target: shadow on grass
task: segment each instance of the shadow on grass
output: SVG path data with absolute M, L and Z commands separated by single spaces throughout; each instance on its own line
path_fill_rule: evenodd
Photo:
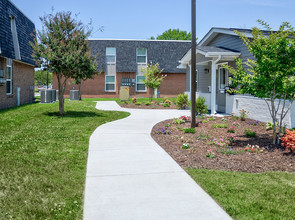
M 63 117 L 65 118 L 70 117 L 68 118 L 72 117 L 73 118 L 78 117 L 76 118 L 81 117 L 101 117 L 102 115 L 102 114 L 94 112 L 86 111 L 66 111 L 64 116 L 62 116 L 58 113 L 60 112 L 47 112 L 43 114 L 51 117 L 53 116 L 56 117 Z

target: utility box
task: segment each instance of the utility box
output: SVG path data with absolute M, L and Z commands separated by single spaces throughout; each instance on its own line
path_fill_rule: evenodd
M 119 97 L 121 101 L 125 101 L 129 100 L 130 95 L 129 94 L 129 88 L 131 87 L 127 86 L 120 86 Z
M 42 90 L 40 91 L 41 97 L 41 103 L 52 103 L 52 92 L 49 90 Z
M 70 90 L 70 100 L 73 100 L 71 101 L 75 100 L 79 100 L 79 90 Z

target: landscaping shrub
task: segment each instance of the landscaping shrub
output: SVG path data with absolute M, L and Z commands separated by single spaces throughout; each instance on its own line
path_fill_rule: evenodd
M 235 126 L 231 126 L 233 127 L 227 129 L 227 133 L 235 133 Z
M 246 129 L 244 132 L 244 134 L 248 137 L 256 137 L 256 132 L 249 130 L 251 129 Z
M 281 142 L 282 141 L 281 145 L 287 149 L 288 149 L 292 152 L 294 152 L 295 148 L 295 130 L 288 130 L 287 128 L 286 133 L 283 137 L 280 138 Z
M 136 102 L 135 105 L 141 105 L 143 103 L 139 102 Z
M 226 124 L 212 124 L 211 127 L 214 128 L 226 128 L 229 126 Z
M 179 94 L 176 99 L 176 104 L 178 108 L 179 109 L 183 109 L 187 108 L 189 104 L 188 95 L 186 94 Z
M 167 129 L 169 128 L 165 126 L 165 127 L 158 129 L 156 131 L 157 134 L 162 134 L 167 135 L 165 134 L 170 134 L 171 132 L 171 131 Z
M 215 118 L 208 118 L 208 121 L 215 121 Z
M 182 146 L 183 149 L 188 149 L 189 147 L 189 143 L 184 143 Z
M 241 121 L 245 121 L 247 117 L 247 111 L 243 109 L 241 110 L 240 111 L 240 117 Z
M 170 104 L 168 103 L 164 103 L 163 106 L 166 107 L 170 107 Z
M 185 121 L 190 121 L 191 119 L 191 117 L 189 116 L 182 116 L 178 119 L 181 119 Z
M 148 106 L 152 104 L 151 102 L 146 102 L 145 105 Z
M 135 97 L 133 97 L 132 100 L 133 103 L 136 103 L 137 102 L 137 98 Z
M 183 131 L 186 133 L 192 133 L 192 134 L 196 133 L 196 132 L 195 128 L 183 128 Z
M 199 96 L 196 101 L 196 113 L 201 115 L 203 114 L 207 114 L 208 112 L 208 111 L 207 105 L 205 105 L 205 98 L 200 96 Z
M 274 125 L 273 126 L 272 121 L 271 123 L 270 121 L 266 123 L 266 130 L 272 130 Z M 277 123 L 276 121 L 276 125 L 277 127 Z
M 183 119 L 179 118 L 174 118 L 172 123 L 175 124 L 181 124 L 185 122 Z
M 211 149 L 207 151 L 206 156 L 207 157 L 213 159 L 215 156 L 212 150 L 213 149 Z
M 250 125 L 254 125 L 254 126 L 259 124 L 259 121 L 257 120 L 251 120 L 251 121 L 247 123 Z

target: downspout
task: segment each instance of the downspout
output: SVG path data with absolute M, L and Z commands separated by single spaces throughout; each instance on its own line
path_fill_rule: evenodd
M 212 60 L 211 75 L 211 115 L 217 114 L 216 113 L 216 64 L 220 61 L 222 56 L 220 55 L 218 55 L 218 57 L 215 61 L 214 59 Z

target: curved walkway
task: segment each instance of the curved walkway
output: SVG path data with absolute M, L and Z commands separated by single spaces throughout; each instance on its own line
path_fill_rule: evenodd
M 189 219 L 193 220 L 200 219 L 231 219 L 223 209 L 205 192 L 191 178 L 151 137 L 150 133 L 153 126 L 160 121 L 184 115 L 190 115 L 189 111 L 173 110 L 153 110 L 131 109 L 121 108 L 115 101 L 107 101 L 103 102 L 98 102 L 96 108 L 103 110 L 111 110 L 126 111 L 132 113 L 129 117 L 102 125 L 96 129 L 90 138 L 89 152 L 87 166 L 84 206 L 84 220 L 139 220 L 143 219 L 154 220 L 184 220 Z

